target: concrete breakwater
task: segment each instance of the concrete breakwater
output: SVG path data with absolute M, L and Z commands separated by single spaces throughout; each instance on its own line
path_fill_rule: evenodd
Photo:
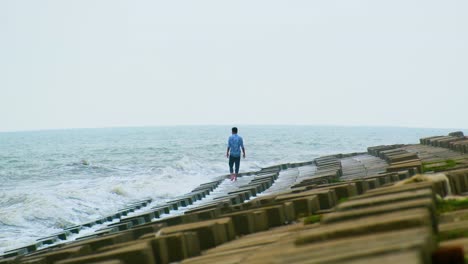
M 135 203 L 111 216 L 78 226 L 71 227 L 58 234 L 38 240 L 35 244 L 6 252 L 0 259 L 0 263 L 168 263 L 174 262 L 195 263 L 383 263 L 399 261 L 403 263 L 446 263 L 447 258 L 462 262 L 468 228 L 468 212 L 458 209 L 459 204 L 464 205 L 464 196 L 468 191 L 468 156 L 465 151 L 466 139 L 461 132 L 448 135 L 421 139 L 421 144 L 368 147 L 368 153 L 341 154 L 321 157 L 309 162 L 272 166 L 256 172 L 244 173 L 233 183 L 224 175 L 211 182 L 202 184 L 191 192 L 165 204 L 153 205 L 149 199 Z M 455 209 L 441 212 L 441 207 L 450 195 L 458 195 Z M 82 232 L 90 232 L 76 240 L 69 240 Z

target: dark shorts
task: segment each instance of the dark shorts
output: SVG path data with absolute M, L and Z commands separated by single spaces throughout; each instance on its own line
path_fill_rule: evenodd
M 234 157 L 230 156 L 229 159 L 229 165 L 230 173 L 234 173 L 233 165 L 235 164 L 235 172 L 237 175 L 239 171 L 240 161 L 240 157 Z

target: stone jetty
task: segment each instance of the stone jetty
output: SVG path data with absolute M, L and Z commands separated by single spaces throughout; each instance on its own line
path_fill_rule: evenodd
M 339 154 L 321 157 L 309 162 L 285 164 L 264 168 L 259 171 L 241 174 L 237 182 L 231 182 L 226 175 L 200 185 L 191 192 L 163 204 L 156 204 L 150 199 L 136 202 L 110 216 L 77 226 L 70 227 L 57 234 L 39 240 L 33 244 L 5 252 L 0 258 L 0 263 L 72 264 L 91 263 L 99 264 L 214 263 L 332 263 L 366 264 L 373 263 L 465 263 L 465 255 L 468 251 L 468 139 L 461 131 L 446 135 L 421 138 L 420 144 L 373 146 L 364 153 Z

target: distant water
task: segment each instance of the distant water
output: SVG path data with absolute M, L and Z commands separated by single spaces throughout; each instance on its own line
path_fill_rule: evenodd
M 201 183 L 207 182 L 217 176 L 227 174 L 226 143 L 231 127 L 211 126 L 187 126 L 183 127 L 89 129 L 60 130 L 28 132 L 0 133 L 0 252 L 32 243 L 37 239 L 57 232 L 66 227 L 90 221 L 115 212 L 130 202 L 148 197 L 161 202 L 186 193 Z M 354 127 L 281 126 L 248 126 L 239 128 L 239 134 L 243 136 L 248 158 L 241 161 L 241 171 L 253 171 L 270 165 L 292 162 L 309 161 L 322 155 L 365 151 L 368 146 L 399 143 L 417 143 L 420 137 L 443 134 L 447 134 L 451 130 L 435 129 Z

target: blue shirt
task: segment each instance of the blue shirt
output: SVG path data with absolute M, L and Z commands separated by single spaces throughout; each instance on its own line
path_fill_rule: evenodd
M 243 141 L 242 137 L 241 137 L 236 134 L 234 134 L 230 136 L 228 140 L 228 146 L 230 149 L 230 156 L 235 157 L 240 157 L 241 155 L 241 148 L 244 148 Z

